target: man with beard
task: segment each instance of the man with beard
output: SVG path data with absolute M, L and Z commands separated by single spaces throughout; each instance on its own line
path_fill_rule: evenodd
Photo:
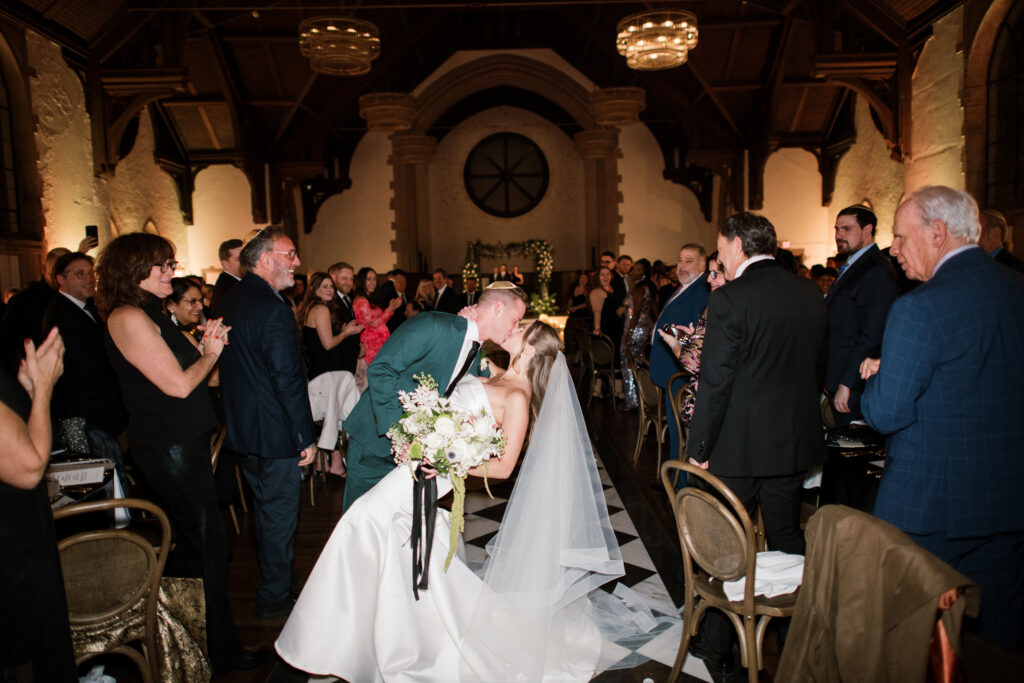
M 279 292 L 294 285 L 294 268 L 301 264 L 291 238 L 279 227 L 268 227 L 251 238 L 241 251 L 240 260 L 246 274 L 228 293 L 223 306 L 224 322 L 231 326 L 230 344 L 220 358 L 221 380 L 227 428 L 225 445 L 241 455 L 240 464 L 253 492 L 256 538 L 261 577 L 256 598 L 256 618 L 271 619 L 288 615 L 295 601 L 290 592 L 294 541 L 299 507 L 300 467 L 313 461 L 315 436 L 307 388 L 307 373 L 302 354 L 301 341 L 292 311 Z
M 867 357 L 877 357 L 880 352 L 886 317 L 890 307 L 900 293 L 897 277 L 890 263 L 874 242 L 877 219 L 873 212 L 862 206 L 850 206 L 839 212 L 835 225 L 835 237 L 838 253 L 847 257 L 826 297 L 828 328 L 825 388 L 831 398 L 838 427 L 863 418 L 860 412 L 860 398 L 864 385 L 859 375 L 860 362 Z

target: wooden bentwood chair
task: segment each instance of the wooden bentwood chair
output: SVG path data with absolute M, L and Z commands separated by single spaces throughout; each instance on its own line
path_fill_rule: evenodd
M 666 419 L 664 413 L 664 405 L 661 388 L 655 385 L 651 379 L 649 368 L 644 365 L 639 365 L 634 357 L 629 355 L 628 360 L 637 385 L 639 404 L 639 428 L 633 460 L 634 469 L 637 464 L 650 428 L 654 426 L 657 443 L 659 468 L 665 435 Z
M 754 595 L 756 564 L 757 532 L 746 510 L 734 493 L 716 477 L 696 466 L 680 461 L 667 461 L 661 468 L 661 479 L 672 504 L 682 549 L 685 584 L 683 633 L 669 683 L 677 680 L 687 653 L 689 643 L 708 607 L 719 609 L 730 619 L 738 635 L 742 666 L 747 667 L 749 683 L 758 682 L 758 671 L 764 668 L 762 653 L 764 635 L 769 621 L 775 617 L 793 616 L 799 591 L 774 598 Z M 733 602 L 726 597 L 721 582 L 737 580 L 746 577 L 743 600 Z M 673 478 L 681 473 L 701 479 L 712 493 L 688 485 L 676 493 Z
M 139 499 L 113 499 L 69 505 L 54 512 L 54 520 L 85 514 L 122 508 L 146 511 L 159 522 L 161 530 L 159 545 L 156 549 L 149 538 L 125 529 L 98 529 L 75 534 L 58 542 L 58 546 L 65 586 L 76 665 L 107 652 L 121 654 L 132 660 L 139 669 L 144 683 L 161 680 L 156 642 L 159 587 L 170 547 L 171 529 L 167 516 L 161 508 L 151 502 Z M 142 633 L 134 639 L 142 644 L 142 652 L 131 646 L 127 637 L 134 629 L 125 630 L 125 621 L 131 621 L 143 617 Z M 90 636 L 81 635 L 84 630 L 89 630 Z M 119 635 L 112 638 L 103 631 Z

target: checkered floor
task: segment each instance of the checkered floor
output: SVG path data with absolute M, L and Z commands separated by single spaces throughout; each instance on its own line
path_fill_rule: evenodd
M 626 574 L 618 581 L 649 601 L 669 607 L 673 602 L 610 478 L 598 458 L 598 466 L 614 531 L 621 549 Z M 481 564 L 486 556 L 485 545 L 497 533 L 512 487 L 512 482 L 491 483 L 492 500 L 484 491 L 468 491 L 465 505 L 466 519 L 464 537 L 468 562 L 472 566 Z M 667 627 L 658 627 L 663 631 L 635 652 L 627 645 L 606 642 L 604 648 L 606 661 L 615 665 L 607 667 L 618 669 L 598 677 L 603 681 L 628 680 L 627 672 L 649 659 L 664 666 L 664 671 L 651 671 L 651 663 L 644 668 L 645 673 L 660 681 L 666 677 L 674 661 L 681 635 L 681 621 Z M 712 681 L 703 662 L 691 656 L 687 658 L 683 669 L 685 673 L 705 681 Z M 615 589 L 615 581 L 604 587 L 609 593 Z

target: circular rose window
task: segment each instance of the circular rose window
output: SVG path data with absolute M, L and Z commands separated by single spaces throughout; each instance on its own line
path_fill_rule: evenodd
M 544 196 L 548 185 L 549 175 L 547 163 L 542 151 L 532 140 L 515 133 L 503 132 L 486 137 L 476 145 L 469 154 L 464 167 L 464 180 L 467 193 L 478 207 L 491 215 L 508 218 L 525 214 L 536 206 Z

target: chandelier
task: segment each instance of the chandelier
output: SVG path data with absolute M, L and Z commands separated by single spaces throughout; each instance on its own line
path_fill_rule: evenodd
M 620 21 L 617 27 L 617 50 L 626 57 L 629 68 L 640 70 L 659 70 L 677 67 L 686 62 L 689 51 L 697 45 L 698 39 L 697 18 L 692 12 L 681 10 L 652 10 L 631 15 Z
M 357 76 L 370 72 L 371 63 L 380 53 L 379 28 L 370 22 L 354 18 L 321 17 L 304 20 L 299 26 L 300 37 L 299 45 L 302 55 L 308 58 L 314 71 L 330 75 L 349 76 Z

